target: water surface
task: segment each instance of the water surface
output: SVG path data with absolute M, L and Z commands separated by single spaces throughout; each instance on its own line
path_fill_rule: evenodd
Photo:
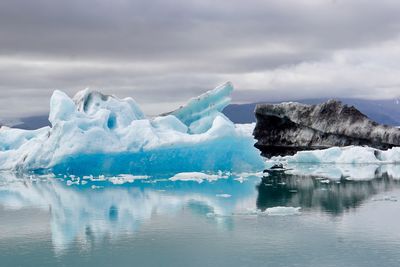
M 214 266 L 400 266 L 400 181 L 387 173 L 380 173 L 361 180 L 346 176 L 328 179 L 308 172 L 292 171 L 267 174 L 212 174 L 203 179 L 190 179 L 190 175 L 183 176 L 186 180 L 170 180 L 168 174 L 164 177 L 131 176 L 109 177 L 81 177 L 22 175 L 0 173 L 0 266 Z M 300 212 L 287 209 L 275 216 L 270 211 L 277 207 L 301 207 Z

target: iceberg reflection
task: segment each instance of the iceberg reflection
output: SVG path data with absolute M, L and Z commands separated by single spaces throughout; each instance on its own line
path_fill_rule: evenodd
M 56 251 L 61 251 L 76 241 L 85 244 L 104 238 L 117 238 L 134 233 L 144 224 L 155 216 L 172 216 L 183 209 L 189 210 L 195 215 L 200 215 L 205 218 L 208 213 L 231 215 L 237 208 L 239 202 L 256 193 L 254 187 L 259 178 L 254 176 L 246 178 L 247 182 L 238 181 L 233 179 L 222 179 L 211 182 L 183 181 L 173 181 L 166 179 L 156 180 L 152 178 L 132 179 L 125 183 L 115 177 L 88 177 L 84 180 L 79 181 L 77 177 L 60 178 L 53 176 L 30 176 L 18 177 L 14 174 L 8 173 L 0 173 L 0 205 L 8 209 L 37 208 L 50 212 L 52 241 Z M 231 196 L 228 198 L 220 196 Z

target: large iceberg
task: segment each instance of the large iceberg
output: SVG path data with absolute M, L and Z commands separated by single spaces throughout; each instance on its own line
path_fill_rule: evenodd
M 32 131 L 2 127 L 0 131 L 0 170 L 37 171 L 49 171 L 57 173 L 82 174 L 92 174 L 131 173 L 140 174 L 191 171 L 248 171 L 263 168 L 264 164 L 257 151 L 253 146 L 254 142 L 249 125 L 236 125 L 220 112 L 230 101 L 230 94 L 233 89 L 231 83 L 226 83 L 190 101 L 186 105 L 175 111 L 152 118 L 147 118 L 132 98 L 120 99 L 114 96 L 104 95 L 96 91 L 86 90 L 79 92 L 72 98 L 60 91 L 55 91 L 51 98 L 49 119 L 51 126 Z

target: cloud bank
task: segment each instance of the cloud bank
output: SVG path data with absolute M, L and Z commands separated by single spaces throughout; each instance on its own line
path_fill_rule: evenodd
M 72 0 L 68 1 L 42 0 L 2 0 L 0 6 L 0 117 L 23 116 L 47 112 L 49 98 L 54 89 L 61 89 L 70 94 L 88 87 L 123 97 L 133 96 L 149 115 L 171 110 L 187 99 L 230 79 L 236 87 L 235 102 L 247 102 L 265 100 L 289 100 L 313 97 L 354 97 L 374 99 L 396 98 L 400 95 L 400 2 L 396 0 L 371 1 L 365 0 L 338 0 L 330 1 L 296 0 L 249 1 L 171 0 L 141 1 Z

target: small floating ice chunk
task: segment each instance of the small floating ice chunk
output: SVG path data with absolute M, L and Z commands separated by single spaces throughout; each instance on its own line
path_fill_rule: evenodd
M 171 181 L 194 181 L 200 183 L 201 183 L 206 180 L 210 182 L 213 181 L 215 181 L 221 178 L 227 178 L 227 177 L 220 174 L 217 175 L 213 174 L 207 174 L 199 172 L 181 172 L 183 173 L 179 173 L 168 179 Z
M 320 183 L 327 184 L 331 183 L 330 182 L 330 180 L 328 179 L 327 179 L 320 180 Z
M 275 207 L 268 208 L 264 211 L 263 211 L 259 209 L 249 209 L 245 212 L 234 213 L 234 215 L 245 216 L 255 216 L 253 215 L 260 216 L 281 216 L 298 215 L 302 213 L 300 211 L 301 207 L 291 207 L 281 206 L 277 206 Z
M 126 174 L 122 174 L 114 177 L 109 178 L 108 180 L 112 183 L 116 185 L 121 185 L 127 183 L 132 183 L 137 180 L 142 180 L 147 179 L 150 177 L 148 176 L 142 175 L 138 175 L 138 176 Z
M 397 202 L 397 198 L 394 196 L 385 196 L 381 198 L 377 198 L 371 199 L 374 201 L 384 201 Z
M 263 212 L 266 214 L 270 216 L 281 216 L 294 215 L 298 215 L 302 212 L 300 212 L 301 207 L 288 207 L 279 206 L 275 207 L 268 208 Z

